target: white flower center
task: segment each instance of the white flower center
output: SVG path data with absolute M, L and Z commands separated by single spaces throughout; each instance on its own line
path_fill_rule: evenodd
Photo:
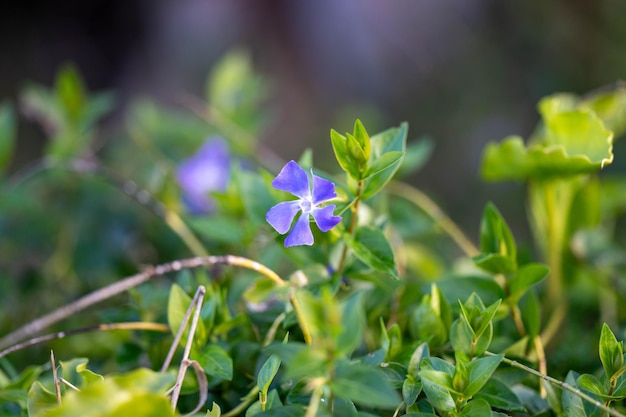
M 310 199 L 301 199 L 299 204 L 303 214 L 309 214 L 314 210 L 315 206 Z

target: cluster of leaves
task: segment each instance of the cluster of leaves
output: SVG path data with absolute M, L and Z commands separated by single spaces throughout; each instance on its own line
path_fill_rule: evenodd
M 44 160 L 33 171 L 4 176 L 0 185 L 0 251 L 14 261 L 6 269 L 18 279 L 0 279 L 3 314 L 0 328 L 0 414 L 31 416 L 265 416 L 548 416 L 622 416 L 626 394 L 623 336 L 623 248 L 614 237 L 626 202 L 619 191 L 623 178 L 600 179 L 596 172 L 613 162 L 613 140 L 626 132 L 626 91 L 621 87 L 584 96 L 554 95 L 539 102 L 542 120 L 527 144 L 517 136 L 486 147 L 482 172 L 487 181 L 525 181 L 528 185 L 528 207 L 540 259 L 536 261 L 519 247 L 503 215 L 491 202 L 485 205 L 477 248 L 426 195 L 399 180 L 421 168 L 432 149 L 426 140 L 408 142 L 407 123 L 370 135 L 359 119 L 348 134 L 330 130 L 330 143 L 342 174 L 314 170 L 312 153 L 305 151 L 297 164 L 335 185 L 334 214 L 343 220 L 326 232 L 313 227 L 314 245 L 285 247 L 283 238 L 266 223 L 266 213 L 286 198 L 271 184 L 283 163 L 256 139 L 268 117 L 263 110 L 264 83 L 253 73 L 246 55 L 237 51 L 225 57 L 209 76 L 205 98 L 183 95 L 182 107 L 167 109 L 144 99 L 130 106 L 125 130 L 109 140 L 98 122 L 113 106 L 112 95 L 89 94 L 75 69 L 62 68 L 54 88 L 27 86 L 22 97 L 22 111 L 39 122 L 50 139 Z M 189 210 L 175 172 L 208 138 L 218 135 L 228 144 L 227 185 L 214 188 L 199 180 L 200 194 L 211 200 L 210 210 L 201 214 Z M 17 133 L 17 111 L 7 102 L 0 107 L 0 172 L 7 173 Z M 33 275 L 42 282 L 32 298 L 4 295 L 23 293 L 19 280 Z M 64 304 L 62 309 L 18 329 L 12 317 L 29 317 Z M 127 303 L 83 310 L 127 289 Z M 66 317 L 59 334 L 28 340 Z M 59 367 L 44 354 L 52 341 Z M 74 304 L 69 298 L 102 287 Z M 130 271 L 145 270 L 124 280 Z M 32 304 L 46 310 L 30 312 Z M 145 269 L 147 262 L 161 265 Z

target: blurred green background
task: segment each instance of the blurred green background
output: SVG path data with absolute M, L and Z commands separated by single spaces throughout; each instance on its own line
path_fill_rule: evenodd
M 251 51 L 255 68 L 273 83 L 270 105 L 274 116 L 262 139 L 284 158 L 297 157 L 307 145 L 322 154 L 329 154 L 328 129 L 347 130 L 357 115 L 374 131 L 408 120 L 412 139 L 426 134 L 436 141 L 433 159 L 414 181 L 439 199 L 458 221 L 475 235 L 484 199 L 495 199 L 505 214 L 513 209 L 521 192 L 515 186 L 482 186 L 477 174 L 483 145 L 515 133 L 527 136 L 538 120 L 534 105 L 542 96 L 562 90 L 581 94 L 623 78 L 626 73 L 626 3 L 620 0 L 524 1 L 472 0 L 367 2 L 359 0 L 273 1 L 107 1 L 49 3 L 40 1 L 0 6 L 0 97 L 14 97 L 27 80 L 50 85 L 58 67 L 67 61 L 77 64 L 91 90 L 115 90 L 121 100 L 106 125 L 114 132 L 129 96 L 147 95 L 167 103 L 175 103 L 181 92 L 201 92 L 207 72 L 223 53 L 235 46 Z M 44 138 L 39 128 L 22 120 L 14 170 L 39 156 Z M 327 168 L 333 161 L 317 160 Z

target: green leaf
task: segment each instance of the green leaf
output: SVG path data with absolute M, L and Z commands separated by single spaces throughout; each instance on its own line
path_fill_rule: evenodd
M 118 384 L 114 377 L 88 386 L 79 392 L 73 391 L 68 393 L 65 397 L 62 405 L 47 412 L 45 417 L 82 417 L 86 416 L 97 417 L 122 417 L 131 415 L 135 417 L 174 417 L 175 415 L 168 398 L 162 393 L 153 393 L 134 383 L 129 386 L 122 386 Z
M 622 343 L 618 342 L 614 334 L 606 323 L 603 323 L 599 345 L 599 353 L 602 364 L 606 374 L 607 378 L 611 379 L 613 376 L 624 364 L 623 348 Z
M 452 386 L 452 378 L 448 373 L 431 369 L 426 369 L 424 360 L 419 375 L 423 385 L 423 390 L 432 406 L 441 411 L 449 412 L 455 410 L 456 406 L 455 401 L 451 394 Z
M 567 390 L 563 390 L 562 395 L 562 406 L 565 417 L 587 417 L 583 401 L 581 397 Z M 565 382 L 571 386 L 576 387 L 576 372 L 570 371 L 567 376 Z
M 437 312 L 431 302 L 432 296 L 424 296 L 420 304 L 415 310 L 411 316 L 411 325 L 410 330 L 414 338 L 418 340 L 427 342 L 430 347 L 435 348 L 440 347 L 447 342 L 449 329 L 444 322 L 442 317 Z
M 510 294 L 507 300 L 511 306 L 512 305 L 516 304 L 523 295 L 534 285 L 546 278 L 549 273 L 549 268 L 543 264 L 533 263 L 531 264 L 527 264 L 518 269 L 518 270 L 512 278 L 508 280 L 509 294 Z
M 349 150 L 346 136 L 341 135 L 333 129 L 331 129 L 330 134 L 332 146 L 337 160 L 342 169 L 355 181 L 359 181 L 361 174 L 359 167 L 359 161 L 355 160 Z
M 212 407 L 208 409 L 206 414 L 205 417 L 221 417 L 221 409 L 219 405 L 215 402 L 213 402 Z
M 577 381 L 577 385 L 581 388 L 599 396 L 604 396 L 606 391 L 604 386 L 596 376 L 589 374 L 583 374 L 578 377 Z
M 613 161 L 612 145 L 613 141 L 613 133 L 605 128 L 601 120 L 592 111 L 578 110 L 570 110 L 550 115 L 546 121 L 545 142 L 538 144 L 524 145 L 522 138 L 515 136 L 506 138 L 501 144 L 489 144 L 485 150 L 482 166 L 482 175 L 484 179 L 491 181 L 516 180 L 525 180 L 531 178 L 544 178 L 568 176 L 595 172 Z
M 336 373 L 336 377 L 330 384 L 333 393 L 338 397 L 346 399 L 362 405 L 390 409 L 395 408 L 401 400 L 397 392 L 390 386 L 384 373 L 379 369 L 365 365 L 342 363 L 337 368 Z
M 467 403 L 460 414 L 463 417 L 492 417 L 492 412 L 490 406 L 488 402 L 482 399 L 476 399 Z
M 173 335 L 175 336 L 181 325 L 187 310 L 191 304 L 192 299 L 181 287 L 176 284 L 173 284 L 170 291 L 168 303 L 168 323 Z M 194 344 L 199 348 L 205 344 L 208 337 L 206 329 L 203 322 L 200 319 L 197 324 L 196 331 L 194 337 Z M 189 333 L 189 327 L 191 323 L 193 315 L 193 310 L 184 329 L 180 343 L 181 346 L 185 346 Z
M 353 135 L 359 144 L 361 149 L 362 149 L 364 154 L 365 160 L 369 160 L 371 152 L 370 138 L 364 126 L 361 121 L 357 119 L 354 124 Z
M 56 394 L 52 391 L 45 388 L 39 381 L 35 381 L 28 392 L 28 399 L 27 404 L 28 416 L 35 417 L 43 416 L 47 411 L 52 409 L 58 405 Z
M 429 357 L 430 353 L 429 354 L 428 344 L 422 343 L 416 348 L 411 357 L 409 363 L 407 373 L 408 377 L 416 378 L 418 377 L 418 373 L 420 369 L 420 365 L 423 359 Z
M 372 268 L 379 271 L 388 273 L 397 279 L 397 274 L 394 256 L 392 248 L 385 235 L 380 229 L 370 226 L 363 226 L 356 229 L 353 237 L 347 234 L 344 237 L 347 245 L 359 259 Z
M 492 203 L 488 203 L 485 208 L 482 219 L 480 235 L 481 237 L 481 255 L 473 258 L 476 265 L 490 272 L 497 274 L 506 274 L 514 272 L 517 267 L 517 255 L 515 242 L 509 227 L 497 209 Z
M 355 161 L 358 167 L 359 172 L 359 176 L 357 179 L 363 179 L 363 173 L 367 165 L 367 159 L 364 151 L 360 144 L 355 137 L 348 133 L 345 135 L 346 139 L 346 143 L 350 158 Z
M 490 378 L 480 391 L 474 395 L 475 399 L 481 399 L 485 400 L 493 407 L 502 410 L 514 412 L 524 412 L 525 409 L 517 396 L 508 385 L 495 378 Z
M 361 196 L 364 200 L 373 196 L 381 190 L 393 177 L 400 167 L 406 148 L 406 141 L 408 126 L 406 123 L 402 123 L 399 127 L 390 129 L 371 137 L 371 153 L 369 161 L 369 166 L 375 166 L 378 160 L 388 153 L 395 153 L 390 157 L 383 157 L 387 160 L 379 164 L 383 165 L 388 164 L 386 168 L 370 176 L 364 180 L 364 184 Z M 396 158 L 396 152 L 400 152 L 402 156 L 389 164 L 390 160 Z
M 626 88 L 623 83 L 619 83 L 618 85 L 608 91 L 603 91 L 584 97 L 578 106 L 583 109 L 587 108 L 593 111 L 603 122 L 605 126 L 615 134 L 615 137 L 619 137 L 626 132 Z
M 81 388 L 91 383 L 101 381 L 103 377 L 87 369 L 88 358 L 76 358 L 69 361 L 59 361 L 62 371 L 63 378 L 71 383 L 76 387 Z
M 15 113 L 12 106 L 7 102 L 0 103 L 0 174 L 6 170 L 11 160 L 15 144 L 16 126 L 17 125 Z
M 412 406 L 416 401 L 418 396 L 422 390 L 422 383 L 420 379 L 407 378 L 403 383 L 402 389 L 402 393 L 403 399 L 407 407 Z
M 392 151 L 382 155 L 379 159 L 375 160 L 368 168 L 364 176 L 364 179 L 368 178 L 385 170 L 391 167 L 404 157 L 404 152 Z
M 257 378 L 257 384 L 261 392 L 267 393 L 270 385 L 277 373 L 281 364 L 281 360 L 275 355 L 271 355 L 264 363 L 259 371 Z
M 207 345 L 197 356 L 192 354 L 192 359 L 195 359 L 199 363 L 206 374 L 220 379 L 229 381 L 232 380 L 233 374 L 233 361 L 226 351 L 218 345 Z
M 466 366 L 468 377 L 468 383 L 463 393 L 466 398 L 471 398 L 485 385 L 501 362 L 504 356 L 502 353 L 497 355 L 482 357 L 469 362 Z

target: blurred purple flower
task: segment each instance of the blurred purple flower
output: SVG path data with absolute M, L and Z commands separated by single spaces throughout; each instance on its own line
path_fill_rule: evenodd
M 214 208 L 214 204 L 209 195 L 213 191 L 224 191 L 228 185 L 230 166 L 230 157 L 227 143 L 220 136 L 210 136 L 192 157 L 183 161 L 179 166 L 176 173 L 177 179 L 183 191 L 183 198 L 191 214 L 203 214 L 210 213 Z
M 335 205 L 319 206 L 323 203 L 336 197 L 335 184 L 311 173 L 312 177 L 312 185 L 306 172 L 294 161 L 289 161 L 282 169 L 272 183 L 273 188 L 283 191 L 287 191 L 300 199 L 279 203 L 270 209 L 266 215 L 266 220 L 278 233 L 283 234 L 288 232 L 297 213 L 301 210 L 302 214 L 295 223 L 291 232 L 285 240 L 284 245 L 286 247 L 301 245 L 312 245 L 314 241 L 310 225 L 311 215 L 321 231 L 327 232 L 341 222 L 342 217 L 333 215 Z

